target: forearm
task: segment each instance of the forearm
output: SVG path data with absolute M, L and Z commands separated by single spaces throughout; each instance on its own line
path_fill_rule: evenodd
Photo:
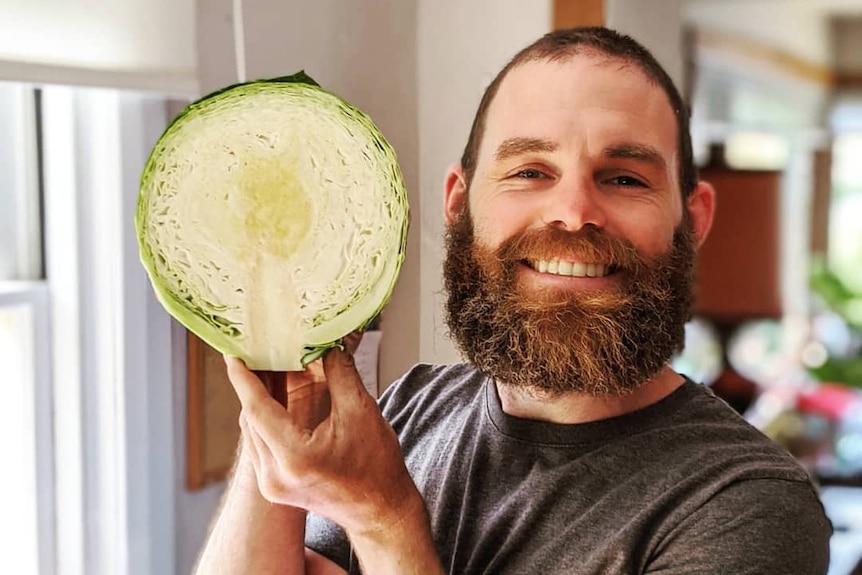
M 387 528 L 377 531 L 348 534 L 363 573 L 372 573 L 376 575 L 441 575 L 445 573 L 440 562 L 432 534 L 424 503 L 417 492 L 410 509 L 404 511 L 399 519 L 389 524 Z
M 297 508 L 270 503 L 261 496 L 251 463 L 241 454 L 235 472 L 194 573 L 198 575 L 299 575 L 304 573 L 304 549 L 305 511 Z

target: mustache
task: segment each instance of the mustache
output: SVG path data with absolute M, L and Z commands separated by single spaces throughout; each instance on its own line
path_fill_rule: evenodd
M 612 236 L 593 225 L 587 225 L 573 232 L 557 228 L 548 227 L 529 230 L 511 237 L 502 243 L 496 254 L 503 264 L 525 260 L 549 260 L 558 258 L 564 260 L 607 264 L 616 270 L 624 269 L 630 272 L 638 272 L 649 264 L 633 244 L 625 239 Z

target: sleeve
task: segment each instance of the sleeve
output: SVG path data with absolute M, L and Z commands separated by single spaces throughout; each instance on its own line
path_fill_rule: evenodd
M 348 540 L 343 530 L 333 522 L 321 516 L 308 512 L 306 522 L 305 546 L 332 561 L 338 565 L 351 575 L 359 575 L 359 571 Z
M 813 486 L 804 482 L 774 479 L 753 479 L 732 483 L 677 525 L 665 539 L 650 562 L 646 572 L 667 575 L 771 575 L 789 573 L 796 575 L 824 575 L 829 568 L 829 544 L 832 528 Z

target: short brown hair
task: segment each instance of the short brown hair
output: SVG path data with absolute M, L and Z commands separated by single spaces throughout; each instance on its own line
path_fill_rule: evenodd
M 647 49 L 630 37 L 603 27 L 585 27 L 558 30 L 547 34 L 522 50 L 501 70 L 486 89 L 480 102 L 461 160 L 467 186 L 472 182 L 477 160 L 479 147 L 483 137 L 488 109 L 503 80 L 512 69 L 522 64 L 533 61 L 562 61 L 579 54 L 597 54 L 618 59 L 635 65 L 643 71 L 649 79 L 659 84 L 667 96 L 677 119 L 680 190 L 683 198 L 687 197 L 697 185 L 697 172 L 694 162 L 689 125 L 690 111 L 668 74 Z

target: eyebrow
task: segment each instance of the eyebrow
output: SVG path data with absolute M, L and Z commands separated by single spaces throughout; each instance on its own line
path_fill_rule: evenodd
M 513 137 L 505 140 L 498 146 L 494 158 L 498 162 L 525 154 L 542 152 L 546 153 L 558 151 L 559 147 L 558 143 L 547 139 L 531 137 Z M 625 143 L 611 146 L 604 150 L 603 155 L 608 158 L 629 159 L 650 164 L 662 170 L 667 170 L 667 163 L 661 153 L 653 147 L 647 145 L 631 143 Z
M 560 147 L 557 143 L 550 140 L 531 137 L 513 137 L 505 140 L 498 146 L 495 155 L 495 160 L 498 162 L 514 157 L 525 154 L 541 152 L 555 152 Z
M 609 147 L 604 151 L 604 155 L 609 158 L 630 159 L 650 164 L 662 170 L 667 170 L 667 163 L 661 153 L 653 147 L 639 144 L 620 144 Z

